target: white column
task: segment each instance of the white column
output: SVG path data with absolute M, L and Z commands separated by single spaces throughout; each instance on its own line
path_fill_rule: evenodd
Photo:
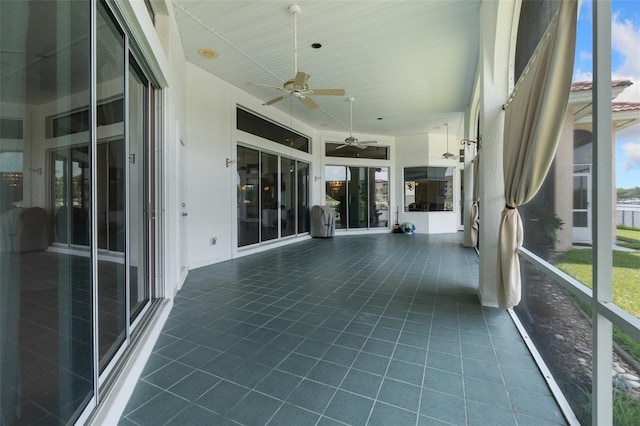
M 472 161 L 475 150 L 475 146 L 464 145 L 464 178 L 462 183 L 464 190 L 464 198 L 462 202 L 463 207 L 462 212 L 462 222 L 464 226 L 463 233 L 463 245 L 466 247 L 473 247 L 471 235 L 471 229 L 472 225 L 470 220 L 470 216 L 473 199 L 473 165 Z M 475 119 L 472 115 L 470 107 L 466 109 L 464 120 L 464 132 L 463 137 L 466 139 L 473 139 L 472 130 L 471 121 Z
M 480 213 L 480 250 L 479 287 L 478 291 L 481 304 L 485 306 L 498 307 L 497 284 L 497 264 L 498 234 L 501 212 L 505 204 L 504 197 L 503 170 L 502 162 L 503 144 L 504 112 L 502 107 L 506 102 L 513 86 L 513 54 L 520 7 L 520 2 L 489 1 L 481 4 L 480 58 L 479 60 L 480 80 L 480 133 L 482 137 L 482 148 L 479 175 Z
M 612 361 L 612 323 L 599 312 L 600 304 L 612 302 L 612 228 L 611 224 L 613 213 L 611 192 L 605 189 L 614 187 L 613 176 L 612 138 L 611 125 L 612 121 L 611 102 L 612 97 L 611 74 L 611 0 L 600 0 L 593 3 L 593 62 L 594 76 L 593 101 L 594 132 L 593 155 L 593 240 L 593 304 L 592 308 L 593 342 L 592 425 L 612 424 L 613 420 L 612 397 L 613 389 L 611 375 Z

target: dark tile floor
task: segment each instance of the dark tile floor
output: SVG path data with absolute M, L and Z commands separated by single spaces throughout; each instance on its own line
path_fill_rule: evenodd
M 507 312 L 480 306 L 477 298 L 478 262 L 475 251 L 461 247 L 461 234 L 433 235 L 378 234 L 310 240 L 191 271 L 124 413 L 119 425 L 365 425 L 558 425 L 566 422 Z

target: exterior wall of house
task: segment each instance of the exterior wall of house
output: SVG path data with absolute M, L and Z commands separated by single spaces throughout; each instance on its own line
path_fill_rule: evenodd
M 574 133 L 573 113 L 572 109 L 568 107 L 563 128 L 561 133 L 554 164 L 554 178 L 555 189 L 554 193 L 555 201 L 555 213 L 561 218 L 564 223 L 563 227 L 555 233 L 557 240 L 554 245 L 553 249 L 559 251 L 564 251 L 570 248 L 573 242 L 572 232 L 573 224 L 573 168 L 573 131 Z

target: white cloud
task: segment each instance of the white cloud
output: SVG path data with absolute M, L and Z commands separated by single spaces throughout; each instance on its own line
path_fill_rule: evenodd
M 640 143 L 626 143 L 621 146 L 624 152 L 625 162 L 622 166 L 627 170 L 635 168 L 640 168 Z
M 591 52 L 583 50 L 582 49 L 579 53 L 579 58 L 581 62 L 586 62 L 591 63 L 593 58 L 593 56 Z
M 572 81 L 576 82 L 587 81 L 592 81 L 593 79 L 593 73 L 591 72 L 583 71 L 580 69 L 576 69 L 574 73 Z
M 616 100 L 623 101 L 640 102 L 640 27 L 636 27 L 633 21 L 626 19 L 622 19 L 618 13 L 613 15 L 612 28 L 612 49 L 621 56 L 622 61 L 618 67 L 612 73 L 614 79 L 630 79 L 634 84 L 630 87 L 624 90 Z

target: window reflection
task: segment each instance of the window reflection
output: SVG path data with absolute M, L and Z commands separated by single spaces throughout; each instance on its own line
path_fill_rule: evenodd
M 126 283 L 124 250 L 125 242 L 125 203 L 124 159 L 123 126 L 124 119 L 123 108 L 101 108 L 97 113 L 96 122 L 109 123 L 98 127 L 99 143 L 97 149 L 97 209 L 98 247 L 109 251 L 108 256 L 102 249 L 98 258 L 98 321 L 99 365 L 102 373 L 125 339 L 126 319 Z M 96 60 L 98 64 L 96 94 L 99 100 L 124 99 L 124 85 L 125 57 L 124 35 L 116 25 L 107 10 L 100 6 L 97 15 L 97 27 Z
M 89 166 L 94 153 L 89 146 L 91 121 L 88 113 L 74 116 L 74 124 L 59 122 L 58 127 L 81 129 L 79 133 L 60 132 L 54 136 L 47 131 L 47 117 L 60 116 L 90 104 L 90 88 L 88 54 L 90 50 L 90 2 L 2 1 L 0 5 L 1 74 L 0 123 L 0 336 L 0 423 L 4 425 L 19 424 L 71 424 L 92 395 L 94 379 L 93 372 L 92 308 L 90 236 L 91 199 L 90 183 L 93 176 Z
M 404 169 L 404 211 L 453 211 L 453 167 L 412 167 Z

